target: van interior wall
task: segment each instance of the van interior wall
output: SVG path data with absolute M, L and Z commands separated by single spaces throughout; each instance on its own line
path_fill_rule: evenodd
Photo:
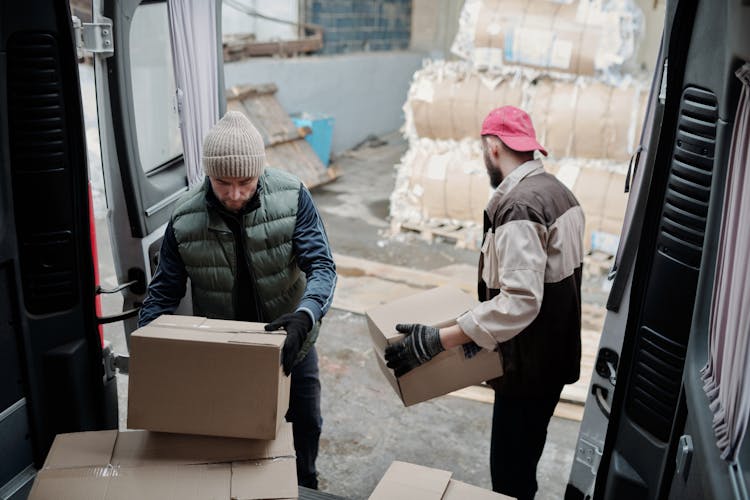
M 425 53 L 412 51 L 392 51 L 292 58 L 255 58 L 225 64 L 225 86 L 229 88 L 235 85 L 274 83 L 278 86 L 277 99 L 289 113 L 301 112 L 322 113 L 334 118 L 332 153 L 336 154 L 351 148 L 372 134 L 383 134 L 398 129 L 404 122 L 402 107 L 414 72 L 421 67 Z

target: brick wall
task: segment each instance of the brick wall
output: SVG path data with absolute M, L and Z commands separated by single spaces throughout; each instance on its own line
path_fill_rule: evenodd
M 320 53 L 329 54 L 364 51 L 383 51 L 408 49 L 410 40 L 412 0 L 304 0 L 305 20 L 310 23 L 318 24 L 324 27 L 324 47 Z

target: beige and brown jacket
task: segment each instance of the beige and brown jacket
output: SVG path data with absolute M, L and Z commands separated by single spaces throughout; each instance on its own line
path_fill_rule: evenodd
M 524 163 L 507 176 L 494 193 L 485 211 L 485 233 L 479 263 L 479 297 L 482 303 L 457 319 L 460 327 L 481 348 L 501 351 L 505 375 L 492 383 L 496 389 L 506 395 L 529 396 L 557 390 L 564 384 L 575 382 L 579 376 L 581 348 L 580 332 L 581 320 L 581 269 L 583 258 L 584 214 L 574 195 L 555 177 L 545 172 L 539 160 Z

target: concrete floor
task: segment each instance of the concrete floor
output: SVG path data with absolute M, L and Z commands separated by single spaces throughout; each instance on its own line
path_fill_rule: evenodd
M 324 423 L 318 467 L 323 490 L 349 498 L 367 498 L 392 461 L 397 459 L 452 471 L 456 479 L 485 488 L 490 488 L 488 457 L 492 407 L 487 404 L 447 396 L 405 409 L 376 366 L 364 316 L 331 309 L 325 320 L 318 343 L 323 391 L 322 399 Z M 394 181 L 393 166 L 407 148 L 405 142 L 395 133 L 385 137 L 387 144 L 376 148 L 365 147 L 341 156 L 335 163 L 342 175 L 334 183 L 313 190 L 313 196 L 323 217 L 334 252 L 424 270 L 429 270 L 455 263 L 476 263 L 476 252 L 456 249 L 453 245 L 439 242 L 427 244 L 414 235 L 401 235 L 391 239 L 387 233 L 388 200 Z M 538 469 L 539 499 L 562 499 L 571 464 L 579 423 L 554 417 L 549 427 L 547 444 Z M 114 285 L 114 274 L 105 221 L 98 223 L 102 285 Z M 106 325 L 105 335 L 120 353 L 126 349 L 121 325 Z M 127 376 L 119 375 L 121 429 L 126 427 Z M 120 298 L 104 296 L 105 313 L 116 312 L 121 306 Z

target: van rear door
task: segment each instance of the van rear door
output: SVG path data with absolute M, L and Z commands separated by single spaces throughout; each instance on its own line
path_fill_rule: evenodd
M 124 291 L 123 310 L 132 312 L 124 323 L 127 336 L 135 327 L 135 316 L 156 265 L 162 236 L 175 202 L 188 188 L 187 174 L 184 162 L 176 100 L 176 89 L 170 39 L 167 1 L 123 0 L 94 0 L 94 23 L 111 23 L 113 54 L 101 53 L 95 55 L 95 70 L 100 139 L 108 208 L 108 218 L 115 269 L 119 283 L 136 282 Z M 220 2 L 214 2 L 217 13 L 216 20 L 220 23 Z M 214 97 L 221 102 L 224 97 L 222 92 Z M 220 83 L 224 67 L 219 63 Z M 222 49 L 217 39 L 217 52 Z M 222 33 L 219 25 L 216 33 Z
M 36 468 L 41 466 L 56 433 L 117 427 L 117 400 L 114 379 L 106 379 L 102 359 L 102 342 L 97 323 L 95 266 L 85 138 L 76 54 L 68 1 L 30 0 L 22 2 L 3 2 L 0 12 L 0 211 L 0 450 L 0 498 L 22 498 L 29 490 Z
M 652 173 L 647 206 L 635 262 L 627 326 L 617 376 L 611 414 L 593 498 L 747 498 L 747 439 L 741 461 L 733 463 L 720 459 L 711 414 L 700 373 L 707 360 L 707 336 L 730 146 L 741 84 L 734 72 L 750 59 L 750 38 L 746 29 L 750 16 L 750 6 L 743 0 L 681 0 L 668 3 L 663 52 L 667 56 L 664 114 L 653 143 L 658 146 L 652 163 L 646 166 Z

